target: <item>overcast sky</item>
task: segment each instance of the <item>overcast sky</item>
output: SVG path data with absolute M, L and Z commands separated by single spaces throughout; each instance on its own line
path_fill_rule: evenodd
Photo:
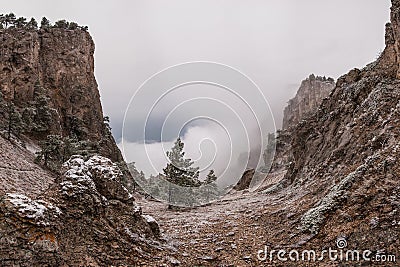
M 294 96 L 301 81 L 312 73 L 323 76 L 330 76 L 336 79 L 356 67 L 360 68 L 373 61 L 384 47 L 384 35 L 385 23 L 389 21 L 390 0 L 255 0 L 251 1 L 237 0 L 203 0 L 199 1 L 177 0 L 136 0 L 112 1 L 90 0 L 81 1 L 75 0 L 62 1 L 52 0 L 20 0 L 6 1 L 0 0 L 0 13 L 14 12 L 17 16 L 34 17 L 39 21 L 43 15 L 53 22 L 59 19 L 74 21 L 81 25 L 88 25 L 96 45 L 95 60 L 95 70 L 105 113 L 110 116 L 113 132 L 117 140 L 121 139 L 123 115 L 131 97 L 141 84 L 152 75 L 170 66 L 191 61 L 211 61 L 232 66 L 250 77 L 260 88 L 270 103 L 277 126 L 281 126 L 283 109 L 289 99 Z

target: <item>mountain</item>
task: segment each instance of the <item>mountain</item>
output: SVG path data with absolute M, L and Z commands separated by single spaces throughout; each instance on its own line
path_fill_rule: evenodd
M 169 266 L 306 266 L 396 266 L 394 262 L 374 263 L 379 255 L 396 255 L 400 246 L 400 137 L 400 0 L 392 0 L 391 22 L 386 25 L 386 48 L 377 60 L 362 69 L 354 69 L 334 82 L 329 79 L 311 76 L 303 82 L 296 97 L 290 102 L 285 114 L 284 129 L 269 137 L 270 144 L 264 156 L 268 162 L 276 145 L 271 171 L 258 191 L 233 191 L 221 200 L 198 208 L 168 211 L 165 204 L 139 197 L 135 200 L 123 184 L 124 175 L 116 162 L 120 156 L 104 122 L 95 82 L 91 79 L 93 72 L 92 64 L 91 39 L 83 29 L 47 28 L 36 30 L 10 29 L 0 30 L 2 36 L 1 65 L 3 71 L 0 85 L 6 104 L 14 102 L 25 123 L 29 123 L 31 114 L 43 124 L 30 125 L 18 138 L 18 130 L 0 137 L 0 147 L 2 154 L 1 177 L 3 185 L 0 201 L 0 257 L 2 266 L 154 266 L 158 264 Z M 32 152 L 51 133 L 106 144 L 98 155 L 77 155 L 66 160 L 57 174 L 35 161 Z M 328 248 L 347 256 L 351 252 L 352 260 L 331 260 L 327 254 Z M 247 170 L 237 190 L 247 188 L 252 172 Z M 308 253 L 307 260 L 287 260 L 297 255 L 291 251 Z M 39 99 L 48 106 L 44 116 L 40 116 Z M 311 251 L 324 255 L 323 259 L 312 259 Z M 161 230 L 154 218 L 145 213 L 151 213 L 160 222 Z M 94 101 L 93 110 L 87 107 L 89 101 Z M 273 254 L 273 260 L 269 260 L 266 249 Z M 84 86 L 75 90 L 75 84 Z M 266 260 L 260 259 L 260 250 Z M 141 203 L 145 212 L 136 204 Z M 361 260 L 356 259 L 355 250 Z
M 399 68 L 400 44 L 400 1 L 392 0 L 391 23 L 386 24 L 386 48 L 377 60 L 362 69 L 354 69 L 338 79 L 336 85 L 314 112 L 307 115 L 296 123 L 286 123 L 287 127 L 278 133 L 276 140 L 277 151 L 272 170 L 264 184 L 263 193 L 280 198 L 279 217 L 284 220 L 272 219 L 270 223 L 276 234 L 275 240 L 282 245 L 290 243 L 305 248 L 316 248 L 332 244 L 334 248 L 336 239 L 345 238 L 350 248 L 371 250 L 375 256 L 383 248 L 387 251 L 395 253 L 400 245 L 399 241 L 400 173 L 398 162 L 400 158 L 400 143 L 399 139 L 400 119 L 400 72 Z M 286 115 L 294 108 L 288 108 Z
M 55 27 L 42 27 L 42 29 L 13 27 L 0 30 L 0 88 L 5 100 L 13 102 L 19 109 L 26 125 L 25 133 L 31 140 L 43 140 L 48 135 L 72 136 L 80 140 L 86 140 L 98 145 L 99 153 L 117 162 L 122 160 L 122 156 L 105 124 L 98 88 L 94 74 L 94 43 L 89 33 L 81 29 L 72 30 Z M 47 116 L 39 117 L 39 108 L 43 108 L 47 105 Z M 37 125 L 31 125 L 33 120 Z
M 113 138 L 102 110 L 98 88 L 94 75 L 94 44 L 88 32 L 83 27 L 64 27 L 48 25 L 39 29 L 35 27 L 15 26 L 0 30 L 0 121 L 1 125 L 0 146 L 1 157 L 0 170 L 0 258 L 1 266 L 126 266 L 151 261 L 154 250 L 164 250 L 157 222 L 148 214 L 144 214 L 124 185 L 131 177 L 124 168 L 125 164 Z M 34 154 L 42 150 L 40 161 Z M 50 161 L 57 161 L 56 165 L 50 168 Z

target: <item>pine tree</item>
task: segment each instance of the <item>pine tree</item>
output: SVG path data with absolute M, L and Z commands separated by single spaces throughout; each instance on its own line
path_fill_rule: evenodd
M 69 24 L 70 23 L 65 20 L 60 20 L 56 22 L 55 23 L 53 27 L 55 28 L 68 29 L 69 25 Z
M 1 90 L 0 91 L 0 117 L 4 119 L 6 107 L 6 102 L 4 100 L 3 94 Z
M 74 30 L 78 29 L 79 25 L 78 24 L 74 22 L 70 22 L 68 26 L 69 31 L 70 30 Z
M 214 170 L 210 170 L 205 180 L 205 184 L 210 184 L 216 181 L 217 179 L 217 178 L 215 174 Z
M 108 137 L 112 136 L 112 129 L 110 125 L 110 118 L 107 116 L 106 115 L 103 119 L 103 121 L 105 128 L 105 132 L 106 130 L 105 136 Z
M 205 200 L 207 202 L 214 199 L 218 196 L 219 192 L 217 184 L 216 185 L 217 178 L 215 174 L 214 170 L 210 170 L 204 182 Z
M 41 145 L 42 150 L 36 153 L 37 157 L 36 158 L 36 162 L 39 163 L 43 161 L 44 166 L 48 166 L 50 162 L 55 163 L 59 163 L 62 156 L 63 148 L 63 144 L 62 137 L 58 135 L 48 135 L 46 139 L 45 140 L 40 142 L 40 147 Z
M 27 23 L 26 28 L 29 30 L 37 30 L 38 26 L 38 25 L 37 21 L 33 18 L 31 18 L 31 20 Z
M 27 25 L 26 18 L 22 17 L 19 17 L 19 18 L 15 20 L 14 25 L 17 28 L 23 28 Z
M 35 110 L 34 115 L 34 131 L 39 132 L 47 132 L 50 128 L 53 122 L 53 118 L 52 113 L 55 111 L 49 107 L 49 98 L 45 95 L 45 91 L 43 87 L 40 85 L 39 81 L 37 81 L 34 86 L 34 106 Z
M 21 116 L 14 104 L 15 103 L 10 102 L 6 104 L 5 116 L 6 118 L 6 124 L 7 140 L 11 140 L 12 133 L 13 134 L 17 136 L 22 132 L 23 126 Z
M 60 151 L 61 153 L 61 162 L 59 163 L 63 163 L 69 159 L 72 155 L 77 154 L 78 146 L 79 142 L 76 138 L 66 137 L 61 141 L 63 141 L 62 150 Z
M 168 199 L 169 203 L 175 202 L 176 197 L 185 198 L 191 203 L 190 196 L 182 196 L 182 192 L 176 192 L 176 188 L 172 185 L 187 187 L 199 187 L 201 183 L 198 178 L 199 176 L 199 168 L 191 166 L 195 163 L 189 159 L 184 159 L 185 152 L 183 152 L 184 144 L 179 137 L 174 144 L 172 150 L 167 152 L 167 156 L 169 159 L 170 163 L 167 164 L 166 168 L 163 169 L 166 180 L 170 183 L 168 195 Z M 173 208 L 170 204 L 168 208 Z M 181 194 L 178 196 L 176 195 Z
M 168 181 L 172 183 L 180 186 L 191 187 L 198 187 L 202 183 L 198 180 L 199 174 L 199 168 L 191 166 L 195 163 L 189 159 L 184 159 L 185 152 L 183 152 L 184 144 L 179 137 L 176 141 L 172 150 L 167 152 L 167 156 L 169 159 L 170 163 L 168 163 L 166 168 L 163 169 L 165 175 Z
M 0 29 L 4 29 L 5 28 L 4 23 L 5 25 L 5 18 L 4 14 L 0 14 Z
M 50 21 L 45 17 L 43 17 L 41 21 L 41 27 L 39 28 L 44 29 L 42 28 L 47 28 L 51 27 Z
M 8 26 L 10 25 L 14 25 L 14 24 L 16 20 L 16 16 L 12 13 L 8 13 L 10 14 L 6 14 L 4 18 L 5 29 L 6 28 L 10 27 Z

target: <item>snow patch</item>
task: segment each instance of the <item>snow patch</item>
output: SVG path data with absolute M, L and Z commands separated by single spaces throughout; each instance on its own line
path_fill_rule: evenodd
M 35 219 L 39 218 L 43 218 L 44 213 L 47 209 L 45 206 L 34 201 L 28 197 L 24 195 L 20 194 L 12 194 L 8 193 L 6 201 L 7 200 L 12 203 L 15 207 L 17 207 L 19 212 L 25 215 L 25 217 Z
M 142 216 L 146 221 L 148 223 L 152 223 L 157 221 L 152 217 L 153 216 L 148 215 L 142 215 Z
M 50 210 L 55 211 L 56 214 L 54 216 L 56 217 L 62 213 L 60 209 L 54 205 L 45 201 L 41 200 L 36 201 L 22 194 L 6 193 L 6 201 L 8 201 L 15 206 L 18 211 L 22 217 L 28 218 L 33 220 L 39 224 L 48 225 L 48 222 L 43 221 L 46 219 L 45 213 Z

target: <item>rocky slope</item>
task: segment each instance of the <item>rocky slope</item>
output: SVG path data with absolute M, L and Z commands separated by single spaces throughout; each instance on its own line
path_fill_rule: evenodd
M 268 245 L 269 251 L 283 249 L 289 251 L 293 249 L 322 251 L 329 248 L 338 249 L 338 240 L 345 241 L 344 254 L 348 250 L 371 251 L 370 260 L 342 261 L 330 261 L 326 256 L 322 261 L 308 262 L 279 261 L 275 255 L 273 262 L 268 260 L 262 262 L 270 266 L 397 266 L 395 262 L 378 263 L 379 255 L 395 255 L 398 262 L 399 253 L 400 223 L 400 169 L 397 163 L 400 159 L 400 74 L 400 45 L 400 1 L 392 0 L 391 23 L 386 25 L 386 48 L 378 59 L 361 70 L 355 69 L 338 79 L 337 83 L 329 95 L 317 107 L 316 112 L 308 114 L 297 123 L 293 122 L 285 123 L 290 126 L 279 133 L 277 139 L 277 154 L 271 172 L 264 184 L 262 193 L 265 197 L 252 210 L 256 210 L 259 218 L 251 220 L 262 229 L 247 230 L 251 233 L 257 233 L 252 241 L 256 244 L 252 247 L 251 242 L 246 242 L 255 253 L 257 244 Z M 257 266 L 262 263 L 256 259 L 249 266 Z M 225 259 L 228 253 L 222 252 L 216 255 Z M 243 222 L 246 226 L 251 222 Z
M 114 161 L 121 161 L 122 157 L 112 137 L 108 132 L 106 126 L 103 122 L 103 113 L 97 84 L 94 75 L 94 60 L 93 56 L 95 47 L 92 39 L 89 33 L 80 29 L 71 30 L 59 28 L 46 27 L 38 30 L 16 28 L 0 29 L 0 88 L 5 100 L 12 101 L 20 108 L 30 107 L 38 96 L 47 97 L 50 115 L 40 129 L 28 130 L 27 134 L 32 139 L 43 139 L 50 134 L 57 134 L 63 136 L 73 136 L 81 140 L 89 140 L 99 144 L 100 153 Z M 30 116 L 29 110 L 25 110 L 26 117 Z M 31 120 L 38 120 L 34 116 Z
M 157 241 L 159 234 L 158 226 L 151 216 L 142 214 L 141 208 L 135 204 L 132 195 L 122 185 L 121 180 L 122 174 L 118 167 L 108 159 L 98 156 L 94 156 L 85 161 L 83 157 L 77 156 L 72 158 L 63 165 L 63 175 L 41 196 L 33 199 L 22 194 L 14 193 L 7 193 L 0 202 L 0 258 L 2 266 L 26 266 L 30 264 L 37 266 L 135 266 L 143 262 L 148 262 L 152 260 L 152 254 L 157 250 L 169 250 Z
M 271 185 L 276 183 L 283 179 L 293 159 L 293 154 L 291 144 L 292 138 L 295 134 L 292 128 L 296 126 L 301 121 L 306 119 L 317 111 L 323 99 L 327 98 L 335 86 L 335 81 L 331 78 L 327 78 L 311 74 L 308 78 L 302 81 L 295 97 L 290 100 L 284 110 L 283 127 L 274 134 L 270 134 L 268 137 L 268 143 L 263 155 L 264 162 L 266 166 L 270 166 L 268 174 L 257 190 L 260 191 L 265 189 Z
M 25 114 L 32 115 L 31 120 L 33 127 L 28 127 L 29 120 L 24 120 L 24 132 L 18 136 L 13 134 L 8 141 L 0 135 L 0 266 L 133 266 L 152 261 L 152 255 L 157 251 L 171 251 L 160 238 L 158 224 L 150 215 L 144 215 L 132 196 L 123 185 L 127 178 L 116 162 L 121 163 L 122 157 L 109 130 L 104 122 L 99 93 L 93 72 L 93 60 L 94 44 L 89 34 L 80 28 L 73 30 L 51 27 L 47 27 L 39 30 L 19 28 L 0 29 L 0 85 L 1 93 L 0 106 L 1 124 L 8 122 L 5 108 L 13 102 L 25 119 Z M 81 141 L 89 141 L 98 145 L 98 156 L 74 156 L 66 162 L 57 173 L 49 171 L 45 166 L 36 164 L 34 153 L 41 149 L 37 144 L 50 135 L 59 135 L 65 138 L 75 138 Z M 52 153 L 61 153 L 55 149 Z
M 400 1 L 392 0 L 391 23 L 386 25 L 386 48 L 377 61 L 370 64 L 361 70 L 355 69 L 338 79 L 336 86 L 327 98 L 323 100 L 317 112 L 305 118 L 289 130 L 291 151 L 293 157 L 282 181 L 266 190 L 267 194 L 280 195 L 287 208 L 282 207 L 279 211 L 279 216 L 286 219 L 281 222 L 291 230 L 280 234 L 277 243 L 289 245 L 301 241 L 300 247 L 319 248 L 327 244 L 333 244 L 337 238 L 345 238 L 350 248 L 373 250 L 373 256 L 385 252 L 397 253 L 400 246 L 399 240 L 400 234 L 399 211 L 400 197 L 399 192 L 400 186 L 398 161 L 400 157 L 399 149 L 400 145 L 399 131 L 400 121 L 399 43 L 400 39 Z
M 0 196 L 4 195 L 7 192 L 24 193 L 31 197 L 39 195 L 49 188 L 50 185 L 54 182 L 55 178 L 54 174 L 41 168 L 41 167 L 34 163 L 34 155 L 25 149 L 17 145 L 14 145 L 0 136 Z

